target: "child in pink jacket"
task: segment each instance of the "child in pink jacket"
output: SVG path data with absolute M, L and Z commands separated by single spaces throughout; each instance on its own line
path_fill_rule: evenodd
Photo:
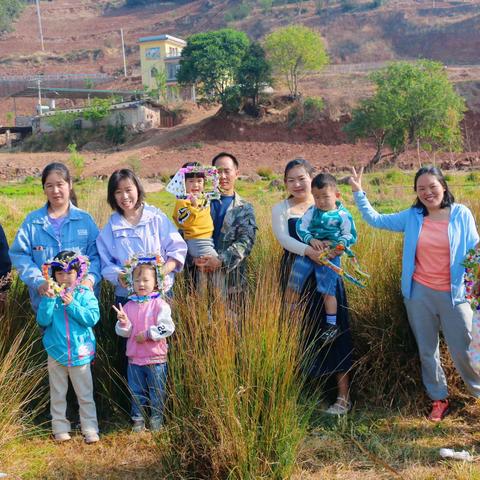
M 127 378 L 132 395 L 132 403 L 131 414 L 134 432 L 139 432 L 145 429 L 145 407 L 150 406 L 150 430 L 157 431 L 163 426 L 163 410 L 165 398 L 165 388 L 167 376 L 167 357 L 168 347 L 166 338 L 172 334 L 175 328 L 171 316 L 170 306 L 162 299 L 160 290 L 163 283 L 163 273 L 155 255 L 137 257 L 126 267 L 131 273 L 131 285 L 134 291 L 125 306 L 113 307 L 117 313 L 116 334 L 128 338 L 126 353 L 128 360 Z

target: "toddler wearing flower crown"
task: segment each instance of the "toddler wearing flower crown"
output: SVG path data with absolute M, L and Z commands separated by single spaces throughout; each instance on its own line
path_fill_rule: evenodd
M 70 378 L 78 400 L 81 429 L 86 443 L 94 443 L 99 440 L 96 410 L 93 394 L 93 385 L 90 365 L 95 355 L 95 338 L 92 328 L 98 321 L 100 317 L 98 301 L 90 289 L 80 284 L 88 273 L 88 258 L 71 251 L 60 251 L 51 262 L 43 265 L 44 276 L 52 288 L 41 299 L 37 314 L 37 322 L 43 329 L 42 341 L 48 355 L 48 368 L 50 392 L 50 409 L 52 420 L 52 428 L 55 440 L 61 442 L 70 440 L 70 423 L 66 418 L 68 378 Z
M 165 390 L 167 375 L 167 357 L 168 347 L 166 338 L 174 332 L 174 326 L 171 316 L 170 306 L 161 297 L 164 281 L 161 266 L 161 257 L 154 255 L 137 255 L 126 266 L 126 276 L 131 292 L 129 300 L 125 305 L 113 306 L 117 314 L 116 333 L 121 336 L 127 338 L 126 354 L 128 358 L 127 378 L 132 397 L 131 416 L 133 423 L 133 432 L 139 432 L 145 429 L 146 406 L 150 405 L 150 430 L 159 431 L 163 424 L 163 411 L 165 399 Z

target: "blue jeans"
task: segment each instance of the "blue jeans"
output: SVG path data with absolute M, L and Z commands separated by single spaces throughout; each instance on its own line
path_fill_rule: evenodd
M 129 363 L 127 372 L 128 376 L 128 383 L 132 396 L 132 401 L 131 416 L 133 420 L 144 419 L 142 412 L 149 403 L 150 405 L 151 417 L 158 417 L 163 418 L 163 412 L 166 393 L 167 367 L 167 363 L 146 365 L 141 366 Z
M 297 293 L 301 293 L 307 280 L 313 271 L 315 272 L 316 282 L 318 292 L 326 295 L 335 296 L 336 294 L 336 286 L 338 278 L 338 274 L 328 267 L 324 265 L 318 265 L 309 258 L 305 256 L 296 256 L 295 260 L 293 264 L 288 282 L 288 287 Z M 336 266 L 340 268 L 340 255 L 329 260 Z

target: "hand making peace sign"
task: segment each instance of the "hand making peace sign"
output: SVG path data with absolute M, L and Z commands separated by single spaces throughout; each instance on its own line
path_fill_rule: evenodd
M 357 175 L 355 167 L 351 167 L 351 170 L 352 174 L 349 178 L 349 183 L 352 188 L 353 193 L 354 192 L 359 191 L 363 191 L 362 184 L 362 177 L 364 169 L 364 167 L 361 167 Z
M 119 322 L 123 325 L 127 324 L 128 322 L 128 318 L 125 312 L 124 312 L 122 304 L 120 303 L 118 308 L 114 305 L 112 305 L 112 307 L 117 313 L 117 318 Z

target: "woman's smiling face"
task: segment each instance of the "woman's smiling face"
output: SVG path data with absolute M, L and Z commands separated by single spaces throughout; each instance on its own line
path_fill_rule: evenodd
M 121 208 L 123 212 L 133 212 L 136 208 L 138 200 L 138 193 L 137 188 L 133 181 L 129 178 L 125 178 L 120 180 L 114 194 L 117 205 Z
M 303 166 L 299 165 L 290 169 L 286 175 L 285 180 L 285 185 L 288 193 L 295 198 L 300 199 L 304 199 L 308 197 L 311 193 L 311 177 Z
M 426 173 L 418 177 L 415 190 L 416 190 L 417 196 L 420 201 L 429 211 L 432 210 L 439 209 L 443 200 L 446 189 L 444 187 L 434 175 Z

